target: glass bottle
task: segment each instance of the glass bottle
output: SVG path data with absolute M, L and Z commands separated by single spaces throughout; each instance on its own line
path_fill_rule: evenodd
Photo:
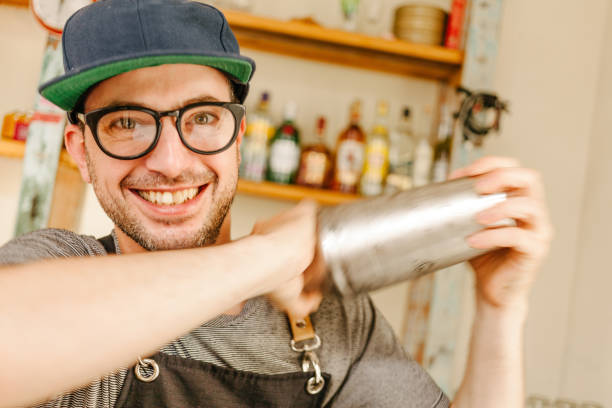
M 357 27 L 357 19 L 359 4 L 360 0 L 340 0 L 342 10 L 344 18 L 344 22 L 343 26 L 344 30 L 349 31 L 355 31 Z
M 361 178 L 360 192 L 364 195 L 369 196 L 380 195 L 383 191 L 383 185 L 387 175 L 389 160 L 389 135 L 387 121 L 388 123 L 388 103 L 384 101 L 378 101 L 376 108 L 375 124 L 372 130 L 368 135 L 367 142 L 365 149 L 365 161 L 363 174 Z
M 325 117 L 321 116 L 317 119 L 316 132 L 316 143 L 304 148 L 301 155 L 300 166 L 296 184 L 317 188 L 322 188 L 326 186 L 328 181 L 331 168 L 331 154 L 325 144 L 325 138 L 326 122 Z
M 359 124 L 361 117 L 361 102 L 357 100 L 351 104 L 350 111 L 350 122 L 346 129 L 342 131 L 338 138 L 336 149 L 336 154 L 334 175 L 331 188 L 338 191 L 349 193 L 356 193 L 363 167 L 364 155 L 365 135 Z
M 290 184 L 294 183 L 299 165 L 300 155 L 300 151 L 299 132 L 294 122 L 296 117 L 297 110 L 297 106 L 295 102 L 291 101 L 285 106 L 284 119 L 283 123 L 280 125 L 270 143 L 270 153 L 268 163 L 267 178 L 271 181 L 283 184 Z
M 406 106 L 402 110 L 400 119 L 396 127 L 390 133 L 389 166 L 389 173 L 386 180 L 385 187 L 385 193 L 391 194 L 396 192 L 410 189 L 413 184 L 412 176 L 415 145 L 411 113 L 410 108 Z
M 245 137 L 241 147 L 241 153 L 242 157 L 240 169 L 240 176 L 246 179 L 257 181 L 262 181 L 265 177 L 266 167 L 268 155 L 268 142 L 274 131 L 274 128 L 269 113 L 269 93 L 263 92 L 257 107 L 253 113 L 249 115 Z
M 447 178 L 450 162 L 451 149 L 453 132 L 453 118 L 450 113 L 447 105 L 443 105 L 441 112 L 441 116 L 437 140 L 434 150 L 434 158 L 432 174 L 433 182 L 441 182 L 446 180 Z
M 425 123 L 427 131 L 419 133 L 415 149 L 413 171 L 413 183 L 414 187 L 419 187 L 430 183 L 431 179 L 431 175 L 433 158 L 433 149 L 430 142 L 431 126 L 431 107 L 426 105 L 423 116 L 425 119 Z
M 26 113 L 24 112 L 17 115 L 14 128 L 14 133 L 13 137 L 15 140 L 26 141 L 28 133 L 29 126 L 32 119 L 32 113 Z
M 19 112 L 15 111 L 8 113 L 4 116 L 3 121 L 1 134 L 2 138 L 12 140 L 14 139 L 15 130 L 15 126 Z

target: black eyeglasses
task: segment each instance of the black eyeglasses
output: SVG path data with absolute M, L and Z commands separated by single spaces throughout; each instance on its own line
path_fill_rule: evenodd
M 182 143 L 189 149 L 198 154 L 211 155 L 225 151 L 234 143 L 239 132 L 240 123 L 245 114 L 245 107 L 239 103 L 221 102 L 200 102 L 187 105 L 177 110 L 161 112 L 138 106 L 121 106 L 102 108 L 83 114 L 78 112 L 77 117 L 85 123 L 91 130 L 95 141 L 102 151 L 109 156 L 117 159 L 126 160 L 136 159 L 145 156 L 153 150 L 159 140 L 161 132 L 161 119 L 165 116 L 171 116 L 176 118 L 175 125 Z

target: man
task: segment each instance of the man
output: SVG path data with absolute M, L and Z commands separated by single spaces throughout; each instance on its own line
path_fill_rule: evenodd
M 42 94 L 68 111 L 72 123 L 65 129 L 65 142 L 85 181 L 92 183 L 100 203 L 115 225 L 112 235 L 100 241 L 65 231 L 47 230 L 21 236 L 0 248 L 0 287 L 0 407 L 21 406 L 49 400 L 46 406 L 76 407 L 189 406 L 305 406 L 448 407 L 449 401 L 421 368 L 403 352 L 387 324 L 365 295 L 348 298 L 321 292 L 324 271 L 315 255 L 316 237 L 315 206 L 307 202 L 258 225 L 250 236 L 230 243 L 230 206 L 236 187 L 240 145 L 245 128 L 243 103 L 255 63 L 239 54 L 237 43 L 221 13 L 206 5 L 175 0 L 103 0 L 77 12 L 67 23 L 63 38 L 66 75 L 42 86 Z M 484 225 L 509 217 L 516 219 L 518 226 L 484 231 L 467 238 L 470 245 L 480 248 L 503 248 L 472 261 L 477 279 L 477 312 L 465 377 L 453 407 L 522 407 L 522 335 L 529 287 L 550 241 L 550 228 L 539 177 L 510 159 L 485 158 L 453 175 L 475 177 L 479 193 L 512 191 L 510 200 L 478 215 Z M 297 316 L 311 314 L 320 345 L 303 374 L 299 353 L 291 349 L 291 335 L 284 311 Z M 122 256 L 95 256 L 114 252 Z

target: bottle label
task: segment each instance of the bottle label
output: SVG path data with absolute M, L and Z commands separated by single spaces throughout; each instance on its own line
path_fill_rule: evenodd
M 304 176 L 303 180 L 306 184 L 310 185 L 314 185 L 321 186 L 324 182 L 326 167 L 327 157 L 324 153 L 318 152 L 307 152 L 304 156 Z
M 357 184 L 363 168 L 364 154 L 364 148 L 363 143 L 353 140 L 346 140 L 341 142 L 338 148 L 336 164 L 337 166 L 337 178 L 340 183 L 346 185 L 353 185 Z
M 270 151 L 270 155 L 269 168 L 270 172 L 284 176 L 288 176 L 296 172 L 299 165 L 300 149 L 298 145 L 293 141 L 284 139 L 280 139 L 275 141 L 271 146 Z
M 388 147 L 384 140 L 380 139 L 376 139 L 367 144 L 366 151 L 366 160 L 364 170 L 364 175 L 369 181 L 373 181 L 378 183 L 382 183 L 388 167 Z
M 265 118 L 256 118 L 247 125 L 246 133 L 247 137 L 267 144 L 268 139 L 273 131 L 274 130 L 269 120 Z
M 243 177 L 250 180 L 257 181 L 263 181 L 266 169 L 267 153 L 267 145 L 259 143 L 253 140 L 247 139 L 245 142 L 242 160 L 244 161 L 244 172 Z
M 448 167 L 448 163 L 447 161 L 442 159 L 443 160 L 438 160 L 434 163 L 433 168 L 433 181 L 436 182 L 441 182 L 446 180 L 447 179 Z

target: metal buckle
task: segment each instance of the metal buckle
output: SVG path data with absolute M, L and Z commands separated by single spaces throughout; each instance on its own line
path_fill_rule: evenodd
M 314 338 L 312 339 L 312 343 L 308 343 L 304 341 L 298 343 L 304 343 L 299 346 L 297 344 L 293 338 L 290 343 L 291 347 L 292 350 L 296 352 L 307 352 L 312 351 L 318 349 L 321 345 L 321 341 L 318 335 L 315 334 Z
M 146 358 L 142 360 L 139 355 L 138 362 L 134 368 L 135 375 L 137 378 L 139 380 L 146 383 L 149 383 L 155 380 L 159 375 L 160 370 L 158 364 L 154 360 Z M 149 366 L 153 368 L 153 373 L 148 376 L 141 371 L 141 367 L 146 367 L 144 366 Z
M 312 365 L 315 375 L 308 379 L 306 386 L 306 390 L 309 394 L 314 395 L 319 393 L 323 389 L 325 384 L 325 380 L 322 376 L 320 365 L 318 357 L 315 352 L 309 351 L 305 351 L 302 360 L 302 368 L 303 372 L 310 372 L 310 366 Z

